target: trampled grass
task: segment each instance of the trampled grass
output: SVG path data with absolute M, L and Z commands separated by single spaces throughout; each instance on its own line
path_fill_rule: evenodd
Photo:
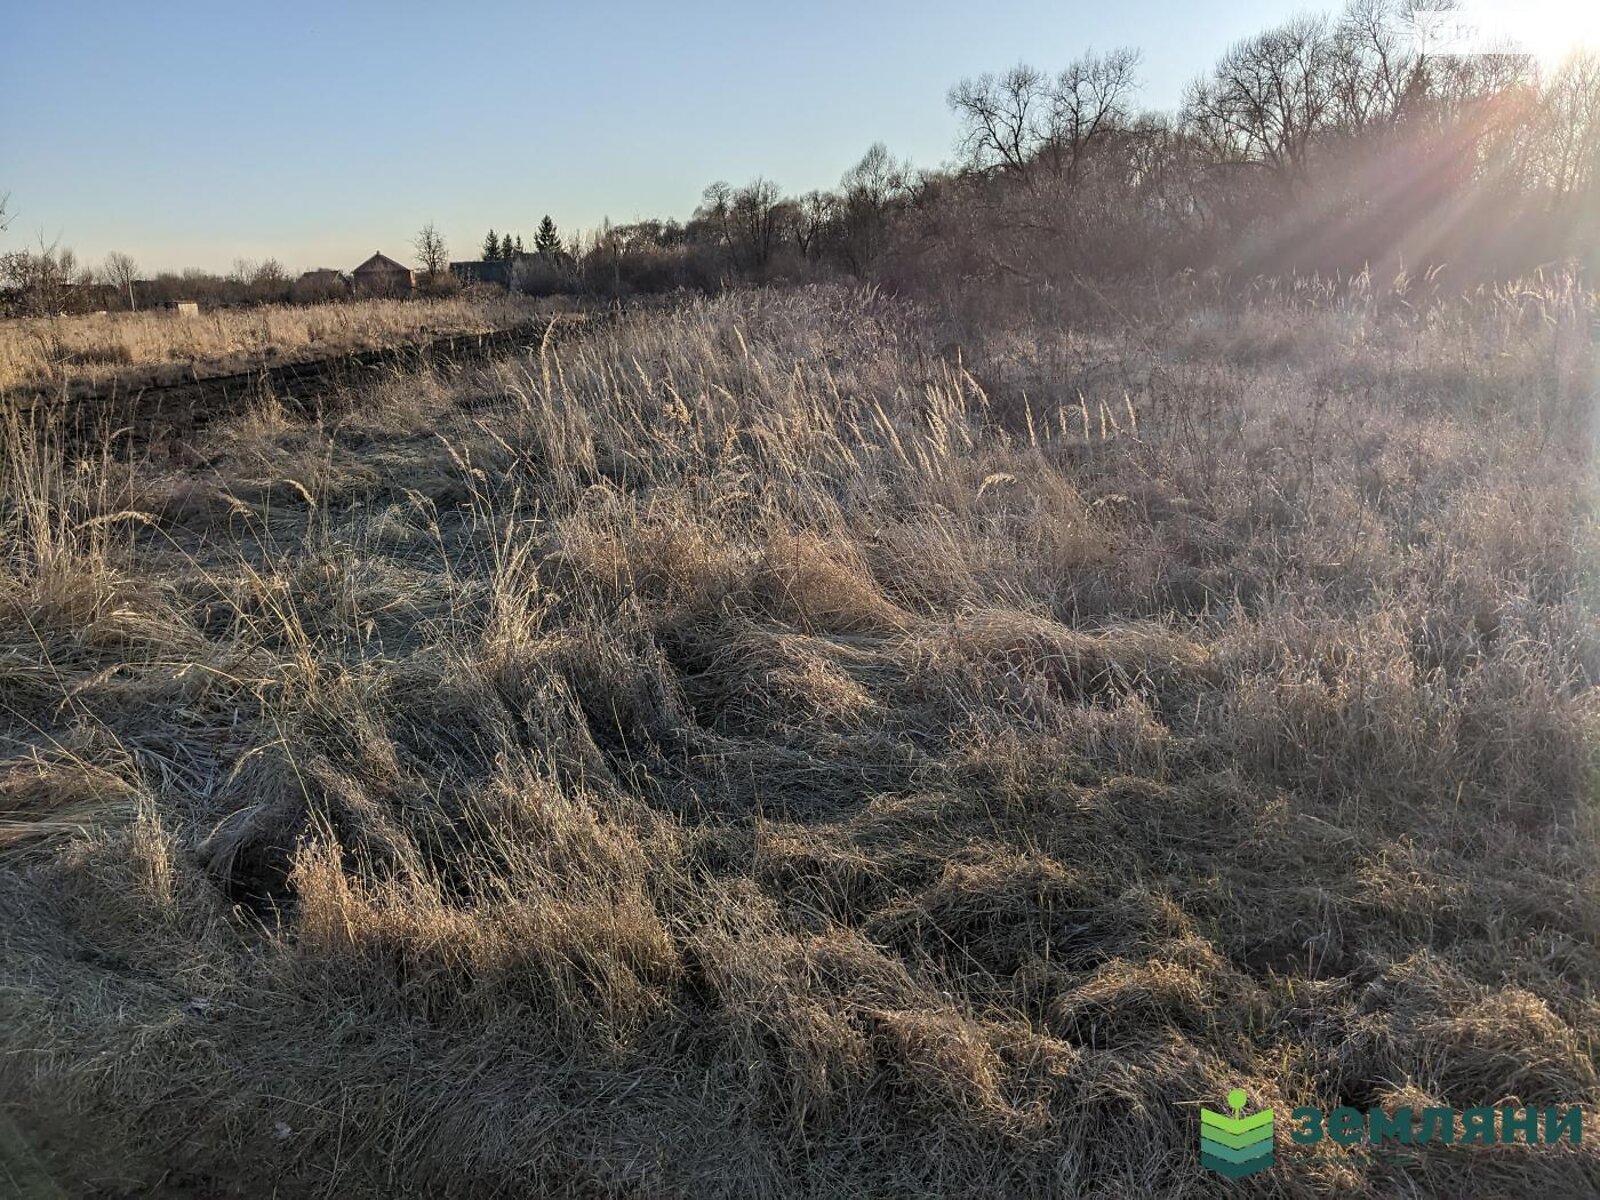
M 1198 1110 L 1241 1086 L 1287 1128 L 1295 1106 L 1600 1105 L 1592 1031 L 1600 1017 L 1593 762 L 1600 633 L 1594 610 L 1593 368 L 1587 296 L 1550 289 L 1536 303 L 1487 298 L 1387 313 L 1361 296 L 1175 310 L 1119 331 L 996 329 L 959 339 L 880 297 L 828 290 L 736 295 L 637 318 L 486 368 L 394 379 L 307 423 L 264 405 L 217 429 L 183 462 L 64 461 L 47 433 L 9 429 L 0 502 L 0 1077 L 7 1110 L 68 1194 L 467 1196 L 538 1194 L 1172 1196 L 1223 1192 L 1198 1159 Z M 1580 1195 L 1600 1178 L 1596 1144 L 1309 1151 L 1279 1139 L 1277 1165 L 1229 1194 Z

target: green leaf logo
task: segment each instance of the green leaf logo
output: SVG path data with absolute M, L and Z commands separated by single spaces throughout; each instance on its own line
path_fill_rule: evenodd
M 1232 1112 L 1232 1116 L 1201 1107 L 1200 1153 L 1202 1165 L 1230 1178 L 1241 1178 L 1270 1167 L 1274 1162 L 1273 1110 L 1267 1109 L 1248 1116 L 1243 1115 L 1249 1097 L 1241 1087 L 1228 1092 L 1227 1102 Z

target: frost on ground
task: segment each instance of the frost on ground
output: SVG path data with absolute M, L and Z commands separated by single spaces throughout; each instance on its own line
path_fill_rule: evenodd
M 174 461 L 63 454 L 50 432 L 9 419 L 0 468 L 0 1092 L 41 1169 L 71 1194 L 428 1196 L 542 1194 L 1184 1195 L 1213 1190 L 1196 1152 L 1198 1110 L 1239 1087 L 1272 1108 L 1600 1104 L 1591 1032 L 1600 1022 L 1593 755 L 1600 633 L 1594 610 L 1591 300 L 1548 286 L 1411 310 L 1365 295 L 1171 310 L 1123 329 L 996 328 L 960 337 L 874 295 L 832 290 L 740 294 L 641 317 L 491 367 L 393 378 L 308 422 L 262 403 Z M 1583 1194 L 1600 1178 L 1596 1147 L 1419 1148 L 1404 1158 L 1279 1143 L 1279 1168 L 1234 1190 L 1259 1194 Z

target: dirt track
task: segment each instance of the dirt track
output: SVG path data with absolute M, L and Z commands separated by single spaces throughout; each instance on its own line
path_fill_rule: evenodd
M 480 334 L 463 334 L 333 357 L 163 383 L 124 383 L 63 398 L 39 391 L 0 398 L 0 405 L 38 416 L 63 410 L 62 434 L 69 443 L 99 445 L 105 430 L 127 431 L 113 441 L 124 450 L 170 440 L 181 441 L 219 417 L 231 416 L 262 394 L 271 394 L 288 407 L 309 413 L 340 392 L 373 382 L 385 373 L 414 369 L 424 364 L 465 364 L 537 347 L 547 338 L 567 336 L 600 318 L 571 313 L 506 330 Z

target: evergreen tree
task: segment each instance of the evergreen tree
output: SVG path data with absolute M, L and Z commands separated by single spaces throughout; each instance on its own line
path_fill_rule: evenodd
M 518 234 L 515 241 L 515 257 L 522 257 L 524 254 L 523 240 L 520 234 Z
M 490 262 L 497 261 L 501 256 L 501 243 L 495 231 L 491 228 L 488 233 L 483 244 L 482 257 L 483 261 Z
M 549 259 L 557 257 L 562 253 L 562 244 L 555 225 L 550 216 L 544 215 L 537 232 L 534 244 L 535 251 L 542 257 Z

